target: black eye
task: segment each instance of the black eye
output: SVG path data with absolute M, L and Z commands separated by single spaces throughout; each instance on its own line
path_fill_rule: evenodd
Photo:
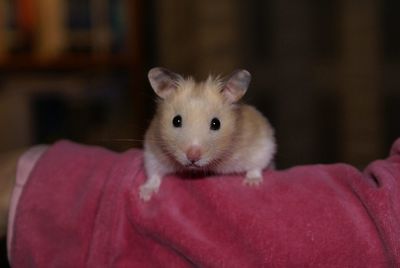
M 178 115 L 174 117 L 172 121 L 174 127 L 178 128 L 182 127 L 182 117 L 179 115 Z
M 220 129 L 220 124 L 221 126 L 220 120 L 217 118 L 213 118 L 211 121 L 210 125 L 210 129 L 215 131 Z

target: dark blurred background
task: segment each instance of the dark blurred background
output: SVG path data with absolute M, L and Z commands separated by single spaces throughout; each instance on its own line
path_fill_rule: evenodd
M 278 144 L 277 164 L 280 169 L 300 164 L 346 162 L 361 168 L 374 159 L 385 157 L 394 139 L 400 135 L 400 1 L 312 0 L 300 1 L 278 0 L 191 0 L 0 0 L 0 152 L 40 143 L 51 143 L 59 139 L 66 138 L 82 143 L 99 145 L 118 151 L 141 146 L 141 141 L 154 109 L 154 96 L 147 82 L 147 72 L 149 68 L 160 65 L 201 80 L 209 74 L 227 74 L 237 68 L 247 68 L 254 76 L 246 101 L 258 107 L 270 120 L 275 127 Z

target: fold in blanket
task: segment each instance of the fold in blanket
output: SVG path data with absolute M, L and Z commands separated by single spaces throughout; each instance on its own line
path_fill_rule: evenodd
M 175 176 L 165 177 L 159 192 L 147 203 L 141 201 L 138 195 L 138 189 L 145 179 L 142 151 L 132 150 L 119 154 L 96 147 L 83 146 L 66 141 L 59 142 L 47 150 L 33 170 L 23 192 L 17 209 L 11 251 L 11 261 L 14 267 L 227 267 L 393 267 L 400 264 L 400 138 L 393 147 L 391 156 L 387 159 L 374 162 L 362 173 L 346 164 L 301 166 L 282 171 L 264 171 L 264 184 L 259 187 L 246 187 L 242 185 L 242 175 L 219 176 L 191 179 Z

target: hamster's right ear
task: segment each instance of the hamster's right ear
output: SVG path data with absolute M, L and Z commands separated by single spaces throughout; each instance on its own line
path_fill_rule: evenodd
M 183 79 L 180 75 L 173 72 L 167 69 L 160 67 L 155 67 L 150 70 L 148 74 L 148 78 L 153 89 L 158 96 L 164 99 L 165 98 L 173 92 L 177 87 L 177 83 L 178 81 Z

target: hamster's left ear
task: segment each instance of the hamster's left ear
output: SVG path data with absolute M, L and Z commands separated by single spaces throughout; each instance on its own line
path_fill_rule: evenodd
M 177 87 L 177 83 L 178 81 L 183 79 L 180 75 L 173 72 L 165 68 L 159 67 L 155 67 L 150 70 L 148 74 L 148 78 L 153 89 L 158 96 L 164 99 L 165 98 L 174 91 Z
M 225 83 L 221 91 L 221 92 L 229 102 L 233 103 L 236 102 L 241 99 L 246 92 L 250 83 L 251 79 L 251 75 L 248 71 L 244 70 L 236 70 L 231 74 L 229 78 Z

